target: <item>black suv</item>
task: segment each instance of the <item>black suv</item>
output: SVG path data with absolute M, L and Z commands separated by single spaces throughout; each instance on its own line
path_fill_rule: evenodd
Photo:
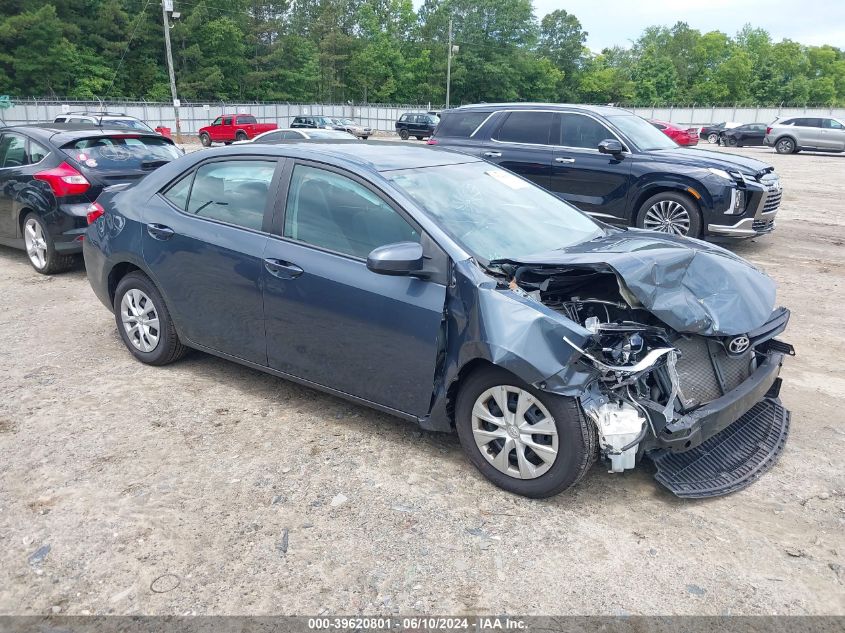
M 182 154 L 172 141 L 151 131 L 147 133 L 122 129 L 101 129 L 86 125 L 46 123 L 0 128 L 0 244 L 25 249 L 31 264 L 41 274 L 52 274 L 71 267 L 82 248 L 82 239 L 90 219 L 100 213 L 95 201 L 105 186 L 134 182 Z
M 439 122 L 439 118 L 434 114 L 423 112 L 417 113 L 403 113 L 395 124 L 395 128 L 398 135 L 404 140 L 408 139 L 411 135 L 419 140 L 432 136 Z
M 481 157 L 529 179 L 591 215 L 608 222 L 693 237 L 724 238 L 748 238 L 772 231 L 783 191 L 773 167 L 759 160 L 698 149 L 682 148 L 643 119 L 621 108 L 547 104 L 482 104 L 445 111 L 430 143 Z
M 293 120 L 290 126 L 292 128 L 311 128 L 334 129 L 335 125 L 334 121 L 331 118 L 323 116 L 296 116 Z

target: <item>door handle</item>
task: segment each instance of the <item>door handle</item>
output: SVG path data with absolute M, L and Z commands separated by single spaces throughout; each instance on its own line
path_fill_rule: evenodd
M 153 238 L 157 240 L 164 241 L 169 239 L 175 235 L 175 231 L 169 227 L 164 225 L 153 223 L 147 224 L 147 233 Z
M 488 151 L 483 153 L 483 156 L 487 158 L 498 158 L 502 156 L 502 152 L 492 151 Z
M 574 158 L 564 157 L 557 157 L 556 159 L 555 157 L 555 162 L 560 163 L 564 163 L 568 164 L 575 163 L 575 159 Z
M 265 259 L 264 264 L 267 271 L 274 276 L 284 279 L 292 279 L 301 275 L 304 271 L 302 268 L 290 262 L 277 259 Z

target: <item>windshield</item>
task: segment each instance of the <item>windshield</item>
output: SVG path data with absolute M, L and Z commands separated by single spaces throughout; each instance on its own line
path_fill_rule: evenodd
M 147 132 L 154 131 L 151 127 L 139 120 L 131 119 L 105 119 L 101 122 L 103 127 L 111 127 L 135 129 Z
M 104 137 L 100 136 L 76 141 L 63 147 L 64 152 L 85 167 L 106 171 L 132 171 L 140 169 L 154 169 L 180 156 L 179 150 L 169 141 L 161 137 L 131 137 Z
M 524 256 L 562 248 L 593 239 L 604 233 L 595 222 L 571 206 L 529 182 L 486 162 L 468 163 L 384 172 L 385 176 L 417 202 L 438 225 L 458 243 L 475 256 L 487 261 L 506 258 L 517 259 Z
M 614 115 L 607 117 L 608 121 L 626 136 L 642 151 L 677 148 L 679 146 L 662 132 L 645 120 L 635 115 Z

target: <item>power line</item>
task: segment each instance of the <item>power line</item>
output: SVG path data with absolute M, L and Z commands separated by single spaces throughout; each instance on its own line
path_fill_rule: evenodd
M 144 14 L 150 0 L 146 0 L 138 16 L 136 16 L 132 31 L 114 74 L 110 84 L 105 94 L 106 99 L 109 96 L 117 76 L 122 66 L 125 57 L 133 40 L 141 21 L 141 18 Z

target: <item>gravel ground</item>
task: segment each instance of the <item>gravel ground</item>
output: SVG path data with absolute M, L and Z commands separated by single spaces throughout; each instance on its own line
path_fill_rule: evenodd
M 48 279 L 32 272 L 22 251 L 0 249 L 0 614 L 279 614 L 360 613 L 845 614 L 845 500 L 843 415 L 845 338 L 840 331 L 845 300 L 845 221 L 841 214 L 845 155 L 776 155 L 764 149 L 731 150 L 775 163 L 786 191 L 775 234 L 733 247 L 779 281 L 779 300 L 794 312 L 787 336 L 799 353 L 785 364 L 782 397 L 793 412 L 792 434 L 778 466 L 745 491 L 708 501 L 680 501 L 658 487 L 647 469 L 611 476 L 598 464 L 578 487 L 551 500 L 534 501 L 509 495 L 491 486 L 467 463 L 454 436 L 423 433 L 408 423 L 198 352 L 168 368 L 151 368 L 134 361 L 119 340 L 112 317 L 92 294 L 82 269 Z

